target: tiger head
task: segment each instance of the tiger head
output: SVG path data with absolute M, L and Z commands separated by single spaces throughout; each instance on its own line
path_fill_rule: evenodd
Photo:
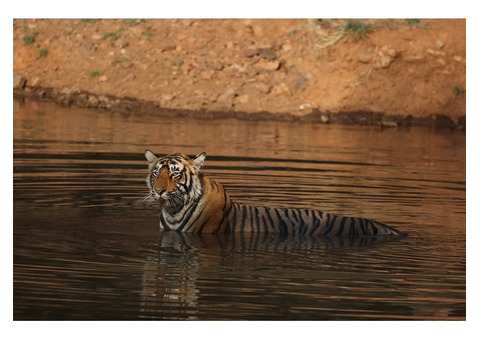
M 200 170 L 203 165 L 206 155 L 204 151 L 195 157 L 191 158 L 183 154 L 175 154 L 158 157 L 151 151 L 147 149 L 144 154 L 149 164 L 149 173 L 146 180 L 152 198 L 174 211 L 181 209 L 188 201 L 197 199 L 201 194 L 202 190 L 200 178 Z

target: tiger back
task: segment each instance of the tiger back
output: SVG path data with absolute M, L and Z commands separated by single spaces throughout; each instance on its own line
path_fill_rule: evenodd
M 144 154 L 149 163 L 149 172 L 146 181 L 152 199 L 160 203 L 160 228 L 167 230 L 173 230 L 182 232 L 219 233 L 231 232 L 296 234 L 312 236 L 377 236 L 381 235 L 404 236 L 407 235 L 384 224 L 370 219 L 339 216 L 315 210 L 260 207 L 254 207 L 232 201 L 224 187 L 218 182 L 203 175 L 200 171 L 206 157 L 204 152 L 193 158 L 183 154 L 176 154 L 158 157 L 147 149 Z

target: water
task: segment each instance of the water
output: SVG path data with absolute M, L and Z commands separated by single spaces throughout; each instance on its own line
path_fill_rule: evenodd
M 383 131 L 377 127 L 359 127 L 273 122 L 173 119 L 61 107 L 51 104 L 33 102 L 15 103 L 13 121 L 13 217 L 13 320 L 465 320 L 466 316 L 466 150 L 465 133 L 415 128 Z M 284 238 L 272 235 L 195 235 L 158 232 L 158 210 L 154 205 L 134 204 L 147 193 L 145 182 L 147 164 L 142 153 L 147 147 L 158 153 L 208 153 L 203 173 L 223 182 L 233 198 L 252 205 L 311 208 L 344 215 L 369 217 L 391 225 L 411 235 L 407 238 L 391 241 L 338 239 Z

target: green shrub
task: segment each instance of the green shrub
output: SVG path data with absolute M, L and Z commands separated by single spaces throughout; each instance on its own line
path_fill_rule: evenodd
M 364 20 L 354 19 L 350 19 L 346 21 L 344 28 L 344 32 L 356 38 L 364 38 L 372 29 L 372 24 L 362 21 Z
M 29 45 L 33 43 L 35 40 L 36 35 L 40 34 L 39 33 L 38 31 L 32 30 L 28 27 L 24 27 L 24 30 L 27 34 L 23 36 L 23 38 L 22 39 L 25 45 Z

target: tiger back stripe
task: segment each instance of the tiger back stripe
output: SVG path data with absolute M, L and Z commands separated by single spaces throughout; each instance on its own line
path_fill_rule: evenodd
M 257 232 L 259 232 L 260 234 L 261 230 L 262 232 L 260 223 L 259 218 L 259 212 L 257 207 L 254 207 L 255 216 L 255 220 L 257 228 Z M 254 229 L 252 224 L 252 226 L 252 232 Z
M 280 212 L 279 209 L 272 209 L 274 210 L 276 214 L 278 219 L 278 223 L 281 235 L 282 234 L 288 234 L 288 229 L 284 219 L 280 216 Z
M 242 207 L 242 218 L 241 223 L 240 232 L 243 232 L 245 229 L 245 223 L 247 215 L 247 208 L 244 204 Z
M 362 233 L 360 234 L 365 235 L 366 233 L 365 226 L 362 218 L 358 218 L 357 221 L 358 219 L 358 225 Z
M 334 221 L 336 217 L 336 215 L 332 215 L 328 214 L 327 217 L 327 221 L 325 227 L 327 228 L 324 233 L 325 236 L 328 236 L 329 232 L 333 229 L 334 223 Z M 330 217 L 333 216 L 333 217 L 331 220 Z
M 275 229 L 275 224 L 270 213 L 270 208 L 266 207 L 264 209 L 271 226 L 272 232 L 273 232 L 277 231 Z
M 313 235 L 320 225 L 321 223 L 321 218 L 317 218 L 311 229 L 309 233 L 309 236 Z M 305 229 L 303 234 L 306 235 L 307 229 L 309 228 L 303 228 Z
M 237 232 L 257 234 L 277 233 L 281 235 L 291 234 L 301 240 L 304 235 L 317 236 L 349 236 L 406 235 L 382 223 L 370 219 L 350 217 L 344 217 L 326 213 L 316 210 L 261 207 L 248 206 L 231 200 L 225 188 L 219 183 L 204 176 L 200 171 L 206 157 L 204 152 L 192 158 L 180 153 L 157 158 L 150 150 L 145 150 L 145 156 L 149 164 L 149 172 L 146 182 L 151 198 L 159 202 L 160 208 L 160 225 L 162 229 L 186 232 L 218 233 L 231 232 Z M 260 242 L 260 237 L 251 236 L 250 243 Z M 267 235 L 261 237 L 266 243 Z
M 350 222 L 348 228 L 349 229 L 348 234 L 350 236 L 356 236 L 356 230 L 355 219 L 353 218 L 349 218 Z
M 254 208 L 253 207 L 249 207 L 250 222 L 249 229 L 252 233 L 253 232 L 254 220 L 254 211 L 253 213 Z

